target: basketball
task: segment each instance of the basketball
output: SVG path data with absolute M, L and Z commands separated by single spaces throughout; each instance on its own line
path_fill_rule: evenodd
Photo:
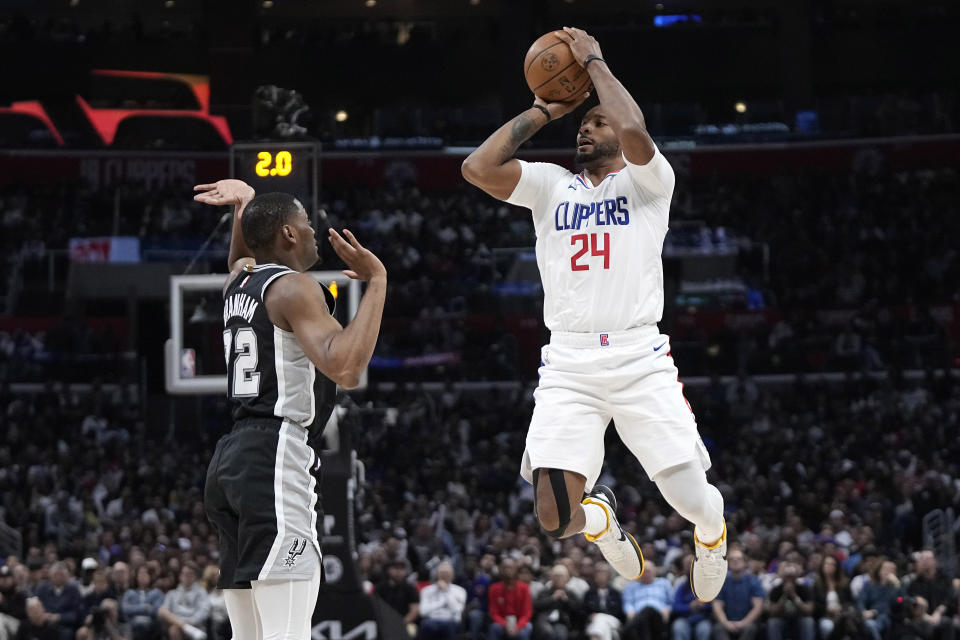
M 548 102 L 567 101 L 574 100 L 583 94 L 590 85 L 590 76 L 576 61 L 569 46 L 552 31 L 538 38 L 529 48 L 524 61 L 524 71 L 526 82 L 535 95 Z

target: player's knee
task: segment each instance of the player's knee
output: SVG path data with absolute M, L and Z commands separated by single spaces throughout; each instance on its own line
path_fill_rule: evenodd
M 535 510 L 538 521 L 542 530 L 551 537 L 560 538 L 564 535 L 571 520 L 571 511 L 566 493 L 566 488 L 561 475 L 555 487 L 551 480 L 542 481 L 538 472 L 535 476 L 535 483 L 536 503 Z
M 657 474 L 654 480 L 664 499 L 683 517 L 692 521 L 698 521 L 702 513 L 706 511 L 708 507 L 707 483 L 705 474 L 701 468 L 693 468 L 689 465 L 680 465 Z
M 668 495 L 662 492 L 668 504 L 682 516 L 689 520 L 704 510 L 705 506 L 702 491 L 696 495 L 679 491 L 674 491 Z
M 556 528 L 559 524 L 559 515 L 555 505 L 549 500 L 538 500 L 536 506 L 535 511 L 538 522 L 542 528 L 551 530 Z
M 538 505 L 537 514 L 538 521 L 543 532 L 549 536 L 556 538 L 561 538 L 566 532 L 571 520 L 569 516 L 565 518 L 559 513 L 555 505 L 551 505 L 547 507 L 542 507 Z

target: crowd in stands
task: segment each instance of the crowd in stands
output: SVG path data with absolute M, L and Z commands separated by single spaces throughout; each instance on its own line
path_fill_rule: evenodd
M 371 388 L 355 394 L 359 427 L 353 438 L 367 472 L 357 516 L 358 566 L 366 587 L 399 609 L 411 636 L 433 639 L 634 640 L 659 637 L 684 638 L 953 638 L 957 621 L 957 559 L 947 539 L 932 548 L 924 535 L 924 516 L 960 506 L 960 383 L 948 368 L 957 352 L 938 308 L 957 304 L 960 275 L 953 233 L 958 173 L 951 169 L 722 179 L 679 177 L 673 216 L 678 220 L 703 219 L 770 248 L 769 281 L 756 284 L 768 306 L 781 311 L 776 324 L 707 335 L 680 331 L 673 347 L 681 372 L 693 373 L 837 370 L 848 375 L 830 383 L 799 375 L 778 387 L 744 374 L 686 389 L 714 464 L 711 476 L 725 497 L 731 576 L 717 602 L 698 604 L 686 582 L 692 550 L 691 527 L 665 505 L 634 459 L 610 432 L 602 481 L 616 490 L 623 524 L 641 540 L 648 567 L 640 581 L 624 584 L 581 536 L 558 542 L 541 534 L 533 517 L 532 490 L 517 475 L 535 383 L 498 311 L 492 323 L 471 324 L 495 299 L 494 249 L 532 245 L 530 217 L 469 190 L 429 195 L 408 184 L 330 192 L 326 198 L 332 224 L 351 227 L 389 266 L 391 284 L 379 356 L 461 351 L 462 362 L 415 375 L 451 381 L 438 392 L 416 384 L 380 385 L 374 369 Z M 168 431 L 144 420 L 142 405 L 120 387 L 76 391 L 49 377 L 39 392 L 15 395 L 9 384 L 42 378 L 34 363 L 67 350 L 102 351 L 110 337 L 67 322 L 44 335 L 14 330 L 0 335 L 0 519 L 23 538 L 0 564 L 0 638 L 228 638 L 222 595 L 215 588 L 219 545 L 203 512 L 201 493 L 207 462 L 228 421 L 221 398 L 201 425 L 178 423 Z M 71 235 L 111 233 L 101 193 L 78 196 L 66 186 L 37 195 L 19 190 L 0 193 L 0 244 L 29 263 L 64 245 Z M 218 215 L 165 193 L 146 214 L 121 216 L 121 231 L 147 238 L 208 234 Z M 472 378 L 515 381 L 511 388 L 465 389 L 452 382 Z M 844 324 L 835 332 L 821 311 L 838 308 Z M 75 200 L 98 214 L 68 215 Z M 127 193 L 123 203 L 147 201 Z M 540 321 L 532 301 L 526 315 Z
M 665 507 L 636 462 L 614 437 L 606 442 L 607 462 L 601 481 L 614 487 L 627 510 L 621 519 L 643 543 L 648 572 L 639 586 L 614 578 L 612 585 L 623 592 L 596 604 L 587 587 L 608 588 L 595 549 L 578 536 L 559 544 L 541 535 L 532 516 L 532 491 L 516 476 L 526 420 L 532 405 L 530 389 L 427 393 L 410 386 L 371 398 L 374 404 L 399 408 L 384 419 L 375 413 L 360 431 L 370 487 L 361 521 L 361 566 L 371 584 L 388 591 L 406 574 L 418 583 L 427 582 L 440 561 L 453 561 L 469 596 L 463 615 L 465 629 L 489 628 L 490 639 L 499 638 L 504 617 L 484 589 L 497 578 L 496 563 L 509 558 L 533 594 L 526 613 L 512 613 L 532 625 L 535 638 L 565 638 L 558 625 L 584 637 L 607 639 L 613 620 L 591 614 L 606 611 L 621 620 L 620 637 L 656 637 L 672 628 L 672 637 L 747 637 L 764 624 L 769 638 L 782 638 L 781 627 L 796 627 L 796 637 L 905 638 L 904 624 L 925 638 L 928 625 L 956 623 L 956 558 L 942 558 L 941 574 L 929 569 L 935 558 L 924 552 L 922 518 L 933 510 L 960 504 L 956 441 L 950 434 L 960 414 L 960 383 L 954 378 L 932 378 L 910 381 L 894 376 L 884 380 L 851 380 L 841 384 L 807 383 L 802 378 L 785 387 L 759 386 L 749 378 L 687 390 L 713 459 L 718 484 L 726 499 L 727 523 L 737 549 L 730 552 L 732 577 L 720 604 L 701 608 L 685 585 L 692 547 L 689 525 Z M 555 587 L 570 580 L 583 589 L 561 604 Z M 418 430 L 421 423 L 444 425 L 425 441 Z M 413 438 L 422 444 L 414 451 L 402 445 Z M 400 612 L 410 617 L 410 594 Z
M 637 463 L 610 432 L 603 482 L 615 487 L 624 525 L 641 540 L 648 567 L 641 581 L 628 584 L 609 573 L 596 549 L 579 536 L 560 542 L 541 535 L 533 518 L 532 491 L 517 475 L 534 383 L 508 389 L 469 390 L 450 385 L 435 393 L 418 386 L 366 390 L 360 396 L 355 444 L 368 472 L 357 518 L 359 569 L 365 584 L 399 609 L 412 633 L 429 639 L 459 636 L 553 640 L 675 637 L 738 637 L 795 632 L 797 638 L 881 638 L 930 637 L 929 628 L 956 620 L 956 558 L 937 547 L 938 556 L 925 553 L 922 518 L 934 510 L 960 506 L 959 380 L 947 376 L 913 380 L 894 375 L 832 383 L 797 381 L 782 387 L 759 385 L 749 377 L 687 389 L 715 467 L 710 473 L 725 497 L 732 574 L 717 604 L 700 606 L 685 585 L 692 549 L 691 527 L 665 505 Z M 149 430 L 126 396 L 99 388 L 82 395 L 52 384 L 40 394 L 1 398 L 0 483 L 3 520 L 22 534 L 22 550 L 6 558 L 0 573 L 0 610 L 7 637 L 227 638 L 222 597 L 214 588 L 219 545 L 203 513 L 201 493 L 205 467 L 225 420 L 166 433 Z
M 62 320 L 48 330 L 29 331 L 22 328 L 7 331 L 0 329 L 0 380 L 52 384 L 54 379 L 69 381 L 89 381 L 95 376 L 104 376 L 109 379 L 124 380 L 136 366 L 135 353 L 121 348 L 116 331 L 109 326 L 93 327 L 79 318 L 71 317 Z
M 711 332 L 678 321 L 674 316 L 686 310 L 669 303 L 664 328 L 674 336 L 673 353 L 684 360 L 686 376 L 710 373 L 874 370 L 950 366 L 959 353 L 949 323 L 960 295 L 960 265 L 951 226 L 956 214 L 960 175 L 952 168 L 897 172 L 864 161 L 856 172 L 734 177 L 679 177 L 671 215 L 675 224 L 702 219 L 714 230 L 706 238 L 736 238 L 768 249 L 768 279 L 762 281 L 763 266 L 744 256 L 737 270 L 752 292 L 749 308 L 777 312 L 766 321 L 727 326 Z M 351 227 L 388 265 L 391 280 L 378 356 L 389 358 L 453 353 L 457 357 L 434 366 L 419 366 L 417 376 L 432 379 L 521 379 L 534 374 L 535 351 L 546 334 L 522 344 L 505 328 L 510 317 L 525 316 L 539 323 L 541 300 L 537 282 L 529 294 L 518 298 L 498 292 L 509 267 L 497 250 L 531 247 L 535 234 L 528 214 L 465 187 L 448 193 L 427 193 L 410 184 L 411 174 L 376 189 L 331 187 L 324 197 L 331 224 Z M 22 260 L 24 274 L 38 273 L 37 279 L 46 286 L 47 251 L 64 248 L 71 235 L 135 234 L 146 248 L 160 242 L 179 249 L 198 245 L 215 224 L 216 215 L 170 188 L 150 192 L 126 187 L 115 201 L 107 191 L 90 192 L 62 187 L 34 194 L 20 189 L 0 192 L 0 219 L 8 260 Z M 226 228 L 212 246 L 223 253 L 229 240 Z M 405 379 L 408 372 L 382 371 L 383 379 Z M 334 256 L 327 256 L 321 268 L 340 269 Z M 75 204 L 84 215 L 67 214 Z

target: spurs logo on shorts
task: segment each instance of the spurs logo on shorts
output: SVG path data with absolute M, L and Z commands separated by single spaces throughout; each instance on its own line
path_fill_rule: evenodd
M 286 559 L 284 561 L 284 567 L 294 567 L 296 562 L 297 557 L 303 553 L 306 547 L 307 542 L 306 538 L 297 538 L 295 537 L 291 546 L 288 551 Z

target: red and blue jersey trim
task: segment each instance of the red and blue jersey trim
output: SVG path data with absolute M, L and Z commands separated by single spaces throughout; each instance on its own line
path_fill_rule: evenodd
M 587 189 L 596 187 L 590 187 L 586 182 L 583 176 L 582 172 L 575 176 L 576 180 Z M 620 171 L 620 170 L 608 173 L 601 182 L 612 176 L 616 176 Z M 569 188 L 576 188 L 572 184 Z

